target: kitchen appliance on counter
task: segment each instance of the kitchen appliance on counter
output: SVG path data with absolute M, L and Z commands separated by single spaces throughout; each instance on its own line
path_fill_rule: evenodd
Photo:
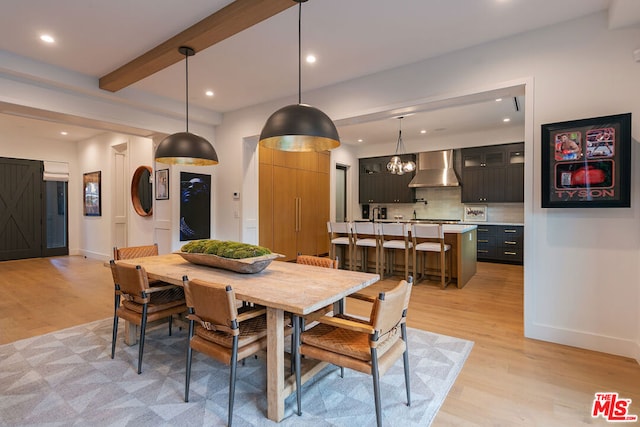
M 362 218 L 365 219 L 369 219 L 370 217 L 370 205 L 368 204 L 363 204 L 362 207 Z
M 387 219 L 387 208 L 385 207 L 381 207 L 380 210 L 380 219 Z

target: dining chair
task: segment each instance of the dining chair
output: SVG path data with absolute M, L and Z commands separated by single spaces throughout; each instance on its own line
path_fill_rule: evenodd
M 228 414 L 228 426 L 232 425 L 236 377 L 236 366 L 238 361 L 255 354 L 267 346 L 267 324 L 265 308 L 242 307 L 239 312 L 234 290 L 230 285 L 207 282 L 196 279 L 190 280 L 185 276 L 183 282 L 188 310 L 189 328 L 189 343 L 187 352 L 184 402 L 189 402 L 189 392 L 193 350 L 200 352 L 220 362 L 230 366 Z M 290 324 L 285 324 L 285 335 L 292 333 Z
M 402 355 L 403 359 L 407 406 L 411 404 L 406 322 L 406 318 L 412 287 L 413 279 L 410 275 L 408 280 L 403 280 L 390 291 L 380 293 L 374 301 L 368 321 L 346 315 L 324 316 L 318 319 L 319 324 L 310 330 L 299 333 L 300 322 L 294 322 L 294 336 L 298 348 L 295 359 L 297 415 L 301 415 L 301 356 L 334 364 L 343 368 L 353 369 L 372 376 L 377 425 L 382 425 L 379 379 Z
M 309 255 L 298 255 L 296 259 L 296 263 L 300 264 L 316 266 L 326 268 L 338 269 L 339 264 L 339 260 L 325 257 L 321 257 Z M 303 317 L 303 327 L 313 321 L 317 318 L 330 312 L 335 309 L 333 305 L 328 305 L 312 313 Z M 341 313 L 344 309 L 344 302 L 342 300 L 338 302 L 338 312 Z
M 413 255 L 414 275 L 417 281 L 418 270 L 420 274 L 422 278 L 427 266 L 427 259 L 426 255 L 429 253 L 435 253 L 439 254 L 439 261 L 440 285 L 442 290 L 450 283 L 452 274 L 452 262 L 451 245 L 445 243 L 444 238 L 444 232 L 442 224 L 412 224 L 411 232 L 413 244 Z M 421 253 L 422 262 L 420 269 L 418 266 L 419 261 L 417 254 Z M 448 271 L 448 277 L 445 281 L 446 271 Z M 448 263 L 448 268 L 445 267 Z
M 375 250 L 375 272 L 379 273 L 380 262 L 379 257 L 380 250 L 379 245 L 379 228 L 377 223 L 371 222 L 353 222 L 352 236 L 352 240 L 354 247 L 353 253 L 354 267 L 355 269 L 357 267 L 358 259 L 358 252 L 360 252 L 361 266 L 362 271 L 367 271 L 369 262 L 368 257 L 370 249 Z
M 404 255 L 404 279 L 407 280 L 409 276 L 409 254 L 413 246 L 412 242 L 409 238 L 409 228 L 408 224 L 402 223 L 380 223 L 380 254 L 381 266 L 380 271 L 383 276 L 385 271 L 389 275 L 393 275 L 395 264 L 395 255 L 397 251 L 403 251 Z
M 157 243 L 150 245 L 135 246 L 123 247 L 113 247 L 113 259 L 117 261 L 117 260 L 128 259 L 151 256 L 155 256 L 159 255 L 158 247 Z
M 113 247 L 113 260 L 122 260 L 129 259 L 152 256 L 158 256 L 159 254 L 157 242 L 151 245 L 147 245 L 123 247 Z M 157 280 L 149 279 L 149 283 L 151 287 L 170 285 L 168 283 Z
M 329 256 L 332 260 L 337 258 L 336 251 L 338 247 L 342 248 L 342 252 L 343 268 L 346 268 L 348 262 L 350 271 L 353 267 L 352 254 L 353 250 L 352 237 L 352 225 L 348 222 L 334 222 L 328 221 L 327 226 L 330 242 L 330 252 Z
M 172 315 L 186 311 L 186 307 L 183 289 L 179 286 L 169 284 L 162 286 L 151 287 L 144 267 L 120 263 L 110 260 L 110 266 L 115 287 L 114 316 L 112 338 L 111 358 L 114 359 L 119 317 L 140 327 L 139 348 L 137 373 L 141 374 L 141 370 L 146 328 L 147 323 L 166 318 L 169 318 L 169 335 L 171 335 L 172 323 Z

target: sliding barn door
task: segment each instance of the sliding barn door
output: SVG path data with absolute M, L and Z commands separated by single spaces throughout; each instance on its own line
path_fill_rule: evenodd
M 42 179 L 43 169 L 42 162 L 31 160 L 0 158 L 0 261 L 6 260 L 27 258 L 40 257 L 42 252 Z

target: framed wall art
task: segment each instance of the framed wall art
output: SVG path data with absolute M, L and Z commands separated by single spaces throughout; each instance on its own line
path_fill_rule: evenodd
M 569 121 L 542 125 L 542 208 L 626 207 L 630 207 L 631 128 L 631 113 Z
M 462 219 L 466 222 L 477 222 L 475 221 L 483 222 L 487 222 L 487 205 L 464 205 L 464 219 Z
M 180 211 L 180 241 L 184 241 L 210 238 L 211 198 L 211 175 L 184 172 L 180 172 L 180 186 L 181 190 Z
M 156 170 L 155 175 L 155 200 L 169 200 L 169 169 L 164 169 L 162 170 Z
M 95 171 L 97 172 L 83 173 L 83 212 L 84 216 L 101 216 L 101 171 Z

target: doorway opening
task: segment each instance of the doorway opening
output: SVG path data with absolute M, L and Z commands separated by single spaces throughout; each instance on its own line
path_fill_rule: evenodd
M 347 166 L 337 164 L 335 174 L 335 222 L 343 222 L 347 220 L 347 171 Z
M 43 221 L 43 234 L 44 238 L 42 256 L 53 256 L 68 255 L 68 183 L 61 181 L 45 181 L 43 198 L 45 206 L 44 211 L 45 221 Z

